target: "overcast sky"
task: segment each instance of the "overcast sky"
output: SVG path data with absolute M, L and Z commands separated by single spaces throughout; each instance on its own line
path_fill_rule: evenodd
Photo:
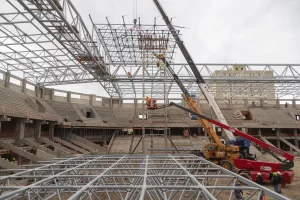
M 299 21 L 300 15 L 299 11 L 300 5 L 300 0 L 208 0 L 159 0 L 169 17 L 174 17 L 173 24 L 185 27 L 182 31 L 182 37 L 187 47 L 195 62 L 200 63 L 281 63 L 285 64 L 300 63 L 300 25 Z M 95 23 L 106 23 L 105 17 L 109 17 L 110 23 L 122 23 L 122 16 L 126 14 L 126 22 L 131 23 L 134 17 L 135 5 L 135 0 L 71 0 L 77 9 L 86 23 L 87 27 L 91 30 L 91 24 L 88 15 L 90 14 Z M 153 24 L 154 18 L 160 16 L 152 0 L 138 0 L 137 12 L 143 23 L 148 23 Z M 94 84 L 84 84 L 77 86 L 60 86 L 55 88 L 78 91 L 80 87 L 82 92 L 102 94 L 102 90 Z M 184 62 L 183 56 L 177 62 Z M 161 25 L 164 22 L 159 17 Z

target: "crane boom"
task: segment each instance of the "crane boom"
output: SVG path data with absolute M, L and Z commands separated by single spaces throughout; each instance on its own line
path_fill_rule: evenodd
M 196 81 L 199 87 L 207 101 L 208 101 L 209 105 L 217 116 L 218 120 L 224 124 L 228 125 L 228 124 L 219 107 L 210 91 L 208 86 L 205 82 L 197 68 L 194 62 L 185 46 L 183 42 L 180 38 L 176 30 L 172 24 L 158 0 L 153 0 L 168 28 L 175 40 L 182 53 L 196 78 Z M 234 140 L 235 138 L 233 134 L 230 131 L 224 130 L 225 134 L 226 135 L 228 140 Z
M 220 122 L 193 111 L 189 109 L 177 104 L 173 102 L 170 102 L 169 106 L 173 106 L 172 105 L 178 108 L 188 112 L 195 115 L 200 118 L 204 119 L 217 126 L 227 130 L 237 135 L 247 139 L 257 144 L 263 149 L 274 154 L 277 154 L 285 158 L 289 161 L 285 161 L 279 160 L 287 164 L 288 164 L 289 168 L 291 168 L 295 165 L 293 165 L 294 155 L 291 154 L 282 150 L 281 149 L 268 144 L 252 136 L 245 133 Z
M 202 112 L 193 99 L 186 88 L 185 88 L 183 84 L 168 62 L 163 54 L 157 54 L 159 55 L 153 54 L 164 63 L 166 67 L 173 77 L 175 81 L 178 85 L 180 89 L 181 89 L 183 93 L 182 95 L 185 101 L 191 109 L 196 112 L 202 114 Z M 213 141 L 219 145 L 222 145 L 222 143 L 220 139 L 213 129 L 209 122 L 207 120 L 200 118 L 198 118 L 198 120 L 207 133 L 212 139 Z

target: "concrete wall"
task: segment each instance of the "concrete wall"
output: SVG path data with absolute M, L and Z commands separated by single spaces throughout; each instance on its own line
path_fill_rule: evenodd
M 10 83 L 9 88 L 10 89 L 17 92 L 22 92 L 22 87 L 14 84 L 12 83 Z
M 25 93 L 30 96 L 35 97 L 36 96 L 36 92 L 32 90 L 28 89 L 25 89 Z

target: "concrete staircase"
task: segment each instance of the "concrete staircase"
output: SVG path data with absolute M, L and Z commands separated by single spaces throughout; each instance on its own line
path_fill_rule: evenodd
M 10 160 L 8 160 L 4 158 L 0 158 L 0 167 L 4 169 L 21 169 L 21 167 L 14 163 L 9 161 Z
M 35 155 L 24 150 L 23 149 L 8 143 L 6 141 L 2 140 L 0 140 L 0 146 L 17 154 L 32 161 L 37 162 L 42 160 L 46 160 L 48 159 L 38 157 Z
M 40 141 L 48 145 L 52 145 L 50 146 L 54 147 L 54 150 L 58 156 L 69 155 L 73 153 L 73 150 L 67 148 L 62 146 L 62 145 L 59 144 L 49 140 L 49 139 L 44 138 L 40 138 Z
M 81 153 L 86 154 L 90 152 L 88 151 L 87 151 L 75 145 L 74 145 L 71 143 L 56 137 L 54 137 L 53 140 L 58 143 L 63 144 L 63 145 L 68 147 L 72 149 Z
M 21 142 L 29 146 L 34 147 L 37 149 L 41 149 L 40 150 L 45 152 L 51 155 L 56 156 L 57 156 L 55 152 L 50 149 L 43 146 L 35 142 L 30 139 L 24 138 L 25 139 L 21 139 Z

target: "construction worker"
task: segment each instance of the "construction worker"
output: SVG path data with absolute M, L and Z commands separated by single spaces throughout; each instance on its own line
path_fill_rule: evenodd
M 17 164 L 17 162 L 15 158 L 14 159 L 13 157 L 11 162 Z
M 263 179 L 261 173 L 258 172 L 256 178 L 256 183 L 260 184 L 258 185 L 263 185 Z
M 278 176 L 277 172 L 274 172 L 272 177 L 271 182 L 274 188 L 274 191 L 278 193 L 279 193 L 278 187 L 279 181 L 278 180 Z
M 278 182 L 278 193 L 281 193 L 281 188 L 282 176 L 280 172 L 278 171 L 277 170 Z
M 239 189 L 235 189 L 234 192 L 234 193 L 236 200 L 243 200 L 243 191 Z M 242 184 L 239 183 L 235 184 L 235 186 L 242 186 L 240 185 Z

